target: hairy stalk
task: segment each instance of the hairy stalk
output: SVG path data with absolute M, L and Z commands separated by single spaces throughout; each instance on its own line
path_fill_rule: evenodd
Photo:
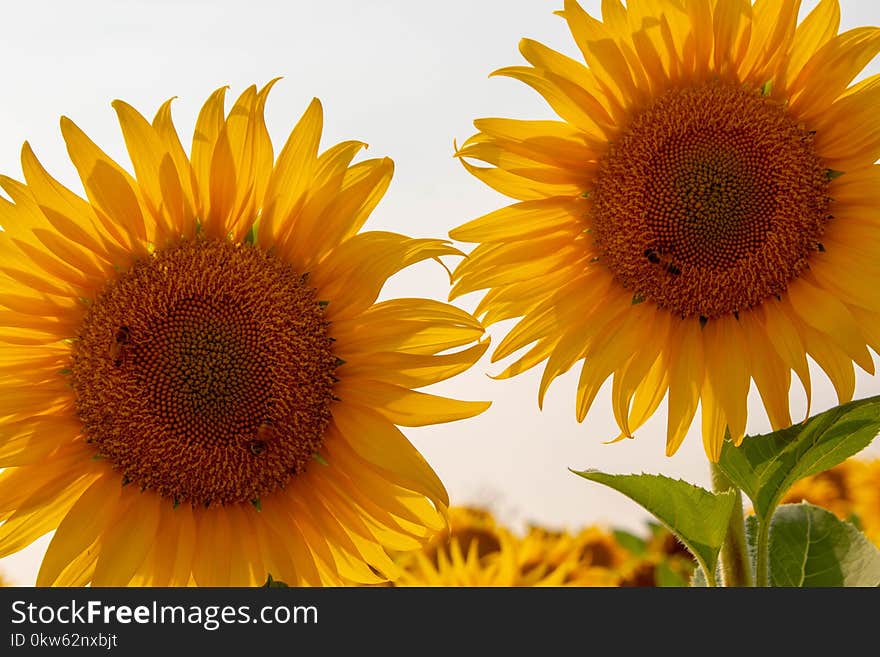
M 715 492 L 723 492 L 731 489 L 735 490 L 736 500 L 730 520 L 721 553 L 721 560 L 722 582 L 724 587 L 747 587 L 754 586 L 745 535 L 745 527 L 742 496 L 741 491 L 732 483 L 715 463 L 711 463 L 712 482 Z
M 760 522 L 756 542 L 756 578 L 758 587 L 765 587 L 769 586 L 768 568 L 769 546 L 769 519 Z

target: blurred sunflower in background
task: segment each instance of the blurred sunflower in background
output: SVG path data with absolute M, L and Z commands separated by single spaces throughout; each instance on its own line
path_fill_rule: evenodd
M 782 501 L 784 503 L 799 503 L 803 501 L 823 507 L 836 514 L 840 519 L 851 521 L 858 526 L 870 540 L 880 547 L 880 459 L 868 461 L 856 459 L 850 459 L 833 468 L 800 480 L 788 491 Z
M 575 533 L 564 531 L 552 531 L 533 525 L 522 539 L 519 548 L 518 562 L 520 574 L 519 585 L 576 586 L 592 586 L 605 587 L 618 585 L 622 568 L 629 560 L 629 555 L 617 542 L 611 533 L 597 527 L 590 527 Z
M 521 536 L 498 522 L 489 510 L 471 507 L 452 507 L 449 511 L 449 530 L 439 533 L 420 551 L 401 553 L 394 558 L 403 572 L 392 586 L 454 586 L 488 587 L 575 586 L 604 587 L 635 586 L 686 586 L 694 569 L 694 561 L 682 546 L 664 529 L 652 525 L 648 538 L 592 526 L 576 532 L 555 530 L 533 525 Z
M 515 544 L 515 537 L 509 530 L 498 524 L 488 510 L 470 507 L 451 507 L 448 516 L 448 528 L 432 537 L 421 551 L 401 553 L 396 560 L 403 573 L 394 582 L 394 586 L 514 586 L 517 578 Z
M 456 284 L 449 298 L 487 289 L 475 312 L 488 325 L 505 319 L 522 318 L 492 353 L 496 361 L 531 346 L 499 375 L 506 378 L 545 362 L 538 404 L 553 380 L 582 360 L 575 413 L 582 422 L 604 381 L 612 377 L 611 399 L 621 438 L 631 437 L 668 396 L 667 455 L 677 451 L 700 405 L 704 448 L 710 460 L 718 460 L 726 428 L 737 443 L 746 432 L 749 380 L 754 380 L 774 430 L 791 425 L 789 392 L 793 370 L 805 390 L 808 416 L 812 386 L 807 356 L 813 358 L 833 383 L 841 404 L 854 396 L 854 364 L 873 374 L 871 350 L 880 352 L 880 166 L 880 76 L 850 84 L 880 49 L 880 29 L 865 26 L 839 34 L 838 1 L 824 0 L 798 25 L 799 1 L 689 0 L 642 3 L 602 2 L 602 21 L 590 16 L 573 0 L 566 0 L 562 14 L 584 59 L 580 62 L 526 38 L 519 49 L 530 65 L 504 68 L 494 73 L 523 81 L 543 96 L 562 121 L 535 121 L 493 118 L 476 120 L 477 133 L 456 151 L 469 173 L 518 202 L 452 230 L 452 238 L 479 244 L 455 271 Z
M 486 350 L 482 327 L 472 316 L 447 304 L 425 299 L 376 300 L 387 278 L 415 262 L 459 253 L 446 242 L 382 232 L 359 232 L 390 183 L 394 166 L 387 157 L 351 163 L 365 144 L 349 140 L 319 152 L 323 115 L 317 99 L 309 106 L 276 159 L 263 117 L 269 86 L 247 88 L 226 114 L 223 88 L 212 94 L 200 111 L 189 156 L 182 148 L 166 102 L 150 123 L 125 102 L 114 102 L 134 172 L 132 177 L 65 117 L 60 128 L 87 195 L 85 200 L 46 173 L 27 143 L 22 149 L 23 182 L 0 176 L 10 200 L 0 199 L 0 342 L 0 521 L 0 557 L 19 550 L 55 529 L 39 573 L 37 585 L 253 585 L 274 578 L 301 585 L 377 583 L 400 572 L 385 550 L 414 550 L 444 525 L 448 498 L 442 482 L 396 426 L 418 426 L 461 419 L 480 413 L 488 403 L 456 401 L 413 390 L 465 371 Z

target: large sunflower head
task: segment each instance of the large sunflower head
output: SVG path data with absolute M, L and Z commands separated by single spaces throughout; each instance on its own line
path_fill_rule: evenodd
M 700 405 L 704 446 L 709 457 L 717 461 L 726 430 L 739 442 L 746 431 L 748 392 L 753 379 L 774 429 L 791 425 L 789 394 L 792 370 L 804 386 L 809 414 L 811 387 L 808 355 L 826 372 L 843 403 L 854 395 L 854 363 L 873 374 L 871 350 L 880 351 L 880 218 L 880 114 L 880 76 L 851 84 L 880 48 L 880 28 L 864 27 L 838 34 L 838 1 L 823 0 L 798 24 L 799 0 L 669 0 L 654 2 L 603 1 L 601 21 L 589 15 L 573 0 L 567 0 L 562 12 L 583 59 L 575 60 L 526 38 L 519 47 L 530 65 L 505 68 L 496 73 L 526 82 L 543 96 L 562 120 L 532 121 L 493 118 L 475 121 L 478 131 L 456 153 L 470 173 L 518 202 L 457 228 L 452 237 L 479 244 L 457 270 L 453 296 L 488 288 L 476 311 L 487 323 L 522 318 L 492 354 L 495 361 L 532 346 L 500 375 L 511 376 L 545 361 L 539 400 L 555 378 L 583 360 L 577 391 L 577 418 L 583 421 L 601 385 L 611 377 L 613 410 L 622 437 L 631 437 L 668 396 L 667 454 L 676 452 Z
M 376 300 L 386 278 L 411 264 L 457 252 L 444 241 L 360 230 L 390 183 L 393 165 L 387 157 L 351 163 L 364 144 L 349 140 L 319 152 L 323 109 L 315 99 L 276 158 L 262 115 L 270 86 L 246 89 L 226 114 L 222 88 L 200 110 L 189 155 L 181 146 L 166 102 L 150 123 L 126 103 L 114 102 L 135 175 L 106 156 L 71 120 L 62 119 L 61 130 L 85 190 L 85 200 L 49 175 L 26 143 L 22 152 L 23 182 L 0 176 L 10 200 L 0 199 L 0 335 L 0 514 L 0 557 L 55 529 L 36 583 L 41 584 L 249 585 L 265 582 L 268 574 L 292 584 L 375 583 L 400 572 L 385 551 L 415 549 L 445 525 L 447 495 L 441 482 L 396 426 L 419 426 L 464 418 L 481 412 L 488 404 L 456 401 L 413 390 L 466 370 L 484 352 L 483 329 L 470 315 L 446 304 L 424 299 Z

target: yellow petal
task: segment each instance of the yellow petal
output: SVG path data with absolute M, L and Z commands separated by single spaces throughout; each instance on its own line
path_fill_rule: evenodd
M 38 586 L 50 586 L 54 585 L 69 563 L 75 559 L 92 546 L 103 533 L 108 522 L 115 513 L 121 491 L 119 477 L 113 473 L 109 473 L 94 481 L 75 502 L 59 525 L 44 555 L 36 582 Z
M 668 417 L 666 454 L 671 457 L 680 446 L 691 424 L 699 401 L 704 379 L 704 364 L 703 341 L 698 321 L 686 320 L 674 329 L 670 340 Z
M 702 435 L 705 451 L 710 460 L 715 463 L 719 461 L 727 427 L 727 423 L 724 412 L 715 395 L 707 375 L 701 393 Z
M 196 550 L 192 562 L 192 573 L 197 585 L 203 587 L 220 586 L 225 584 L 229 581 L 231 572 L 231 530 L 229 520 L 223 508 L 200 508 L 193 511 L 197 529 L 196 540 Z
M 173 99 L 168 99 L 158 110 L 153 120 L 152 125 L 165 150 L 171 157 L 175 171 L 168 170 L 164 157 L 161 165 L 160 178 L 163 187 L 173 188 L 175 179 L 178 183 L 184 196 L 183 221 L 178 227 L 183 235 L 190 238 L 194 233 L 196 227 L 195 218 L 200 204 L 198 183 L 191 163 L 183 148 L 172 119 L 171 110 L 171 103 Z
M 840 21 L 840 10 L 838 0 L 821 0 L 797 28 L 789 55 L 785 78 L 788 82 L 796 80 L 808 60 L 826 43 L 837 34 Z
M 79 196 L 68 189 L 47 173 L 27 142 L 22 147 L 21 160 L 22 168 L 28 187 L 41 211 L 53 228 L 70 240 L 84 247 L 109 264 L 122 266 L 128 263 L 128 256 L 119 241 L 113 242 L 117 235 L 106 235 L 99 227 L 99 223 L 90 205 Z
M 385 471 L 389 472 L 395 481 L 411 490 L 425 494 L 448 507 L 448 496 L 442 483 L 421 455 L 394 425 L 374 411 L 367 409 L 356 408 L 351 405 L 340 404 L 334 412 L 334 417 L 331 425 L 341 438 L 362 458 Z
M 332 251 L 320 266 L 311 272 L 310 282 L 317 290 L 320 299 L 329 301 L 327 317 L 332 321 L 356 315 L 375 302 L 387 279 L 402 269 L 426 259 L 436 259 L 444 255 L 457 255 L 461 253 L 444 241 L 431 239 L 415 239 L 392 233 L 372 231 L 357 234 Z
M 19 508 L 0 525 L 0 558 L 21 550 L 43 535 L 56 528 L 75 502 L 96 477 L 93 473 L 81 475 L 77 472 L 74 476 L 68 475 L 65 480 L 55 481 L 35 491 L 23 501 Z M 34 473 L 28 472 L 32 478 Z
M 873 164 L 880 156 L 880 121 L 875 110 L 880 103 L 880 73 L 861 83 L 858 88 L 833 104 L 815 121 L 816 133 L 814 144 L 817 153 L 823 160 L 828 168 L 846 171 L 860 165 Z M 852 125 L 858 125 L 860 130 L 852 131 Z
M 508 77 L 521 81 L 531 87 L 543 97 L 560 118 L 573 125 L 579 130 L 589 135 L 605 135 L 606 129 L 594 117 L 606 113 L 598 100 L 585 89 L 574 82 L 546 70 L 522 66 L 512 66 L 496 70 L 492 75 Z
M 401 298 L 384 301 L 371 306 L 362 313 L 347 319 L 335 320 L 329 329 L 330 335 L 335 338 L 343 355 L 357 353 L 368 354 L 385 351 L 427 355 L 470 344 L 480 339 L 484 333 L 483 327 L 472 315 L 451 305 L 430 299 Z
M 364 408 L 373 409 L 395 424 L 402 426 L 422 426 L 465 419 L 479 414 L 489 408 L 492 402 L 474 402 L 457 400 L 415 391 L 396 385 L 350 377 L 342 380 L 335 388 L 335 393 L 346 403 L 357 404 Z
M 806 396 L 806 411 L 805 418 L 809 417 L 811 404 L 811 379 L 806 357 L 806 351 L 798 329 L 798 323 L 788 316 L 785 308 L 781 302 L 772 299 L 764 302 L 762 306 L 752 311 L 762 325 L 765 333 L 785 365 L 796 373 L 804 388 Z
M 336 376 L 342 378 L 347 376 L 368 378 L 410 388 L 417 388 L 444 380 L 463 372 L 472 366 L 486 352 L 490 342 L 486 340 L 467 349 L 452 353 L 440 355 L 428 355 L 394 352 L 373 352 L 360 364 L 349 362 L 337 368 Z M 345 361 L 349 361 L 343 348 L 337 351 Z
M 184 586 L 189 585 L 193 571 L 193 562 L 196 554 L 197 536 L 197 530 L 193 510 L 190 505 L 184 504 L 173 510 L 173 520 L 177 526 L 177 537 L 174 556 L 173 573 L 169 586 Z
M 126 144 L 137 178 L 137 182 L 157 224 L 158 228 L 156 243 L 162 244 L 166 240 L 180 235 L 184 224 L 188 219 L 185 208 L 184 194 L 172 157 L 166 150 L 160 138 L 150 123 L 132 107 L 123 101 L 117 100 L 112 103 L 117 114 Z
M 708 321 L 703 331 L 706 378 L 712 394 L 712 402 L 720 406 L 734 441 L 740 440 L 745 434 L 747 415 L 747 400 L 749 388 L 748 352 L 743 340 L 742 330 L 737 319 L 729 316 Z
M 792 425 L 789 402 L 789 392 L 791 380 L 790 370 L 778 355 L 759 322 L 752 312 L 741 313 L 740 319 L 744 337 L 750 351 L 750 371 L 762 399 L 773 429 L 779 430 Z
M 790 87 L 793 98 L 790 105 L 791 112 L 805 120 L 810 120 L 821 115 L 833 101 L 837 99 L 856 76 L 874 57 L 880 50 L 880 28 L 870 27 L 862 27 L 853 29 L 832 38 L 810 58 Z M 822 84 L 814 84 L 817 79 L 822 80 Z
M 864 338 L 850 312 L 842 302 L 830 294 L 800 278 L 788 287 L 787 298 L 793 310 L 804 323 L 816 329 L 843 350 L 845 354 L 867 371 L 873 374 L 873 361 L 866 347 Z
M 279 225 L 290 220 L 305 198 L 314 172 L 323 123 L 323 112 L 320 100 L 314 98 L 294 128 L 279 155 L 267 184 L 262 216 L 258 229 L 258 241 L 262 244 L 273 244 Z
M 137 186 L 136 182 L 90 139 L 69 119 L 62 117 L 61 128 L 69 155 L 79 174 L 90 202 L 95 209 L 99 218 L 106 227 L 130 236 L 132 248 L 143 250 L 145 244 L 153 239 L 153 235 L 148 233 L 144 215 L 136 190 Z
M 123 488 L 120 501 L 101 538 L 101 550 L 96 564 L 92 582 L 94 586 L 127 586 L 147 556 L 155 538 L 159 519 L 159 503 L 167 503 L 161 497 L 149 491 L 143 493 L 130 486 Z
M 211 181 L 211 167 L 216 143 L 224 124 L 226 87 L 221 87 L 212 93 L 201 109 L 195 125 L 192 142 L 191 155 L 192 167 L 202 205 L 199 209 L 199 216 L 203 218 L 209 214 L 208 199 Z
M 484 215 L 450 231 L 451 239 L 469 242 L 505 242 L 509 240 L 524 240 L 552 233 L 561 228 L 579 224 L 578 219 L 587 210 L 577 201 L 563 196 L 544 200 L 517 203 Z

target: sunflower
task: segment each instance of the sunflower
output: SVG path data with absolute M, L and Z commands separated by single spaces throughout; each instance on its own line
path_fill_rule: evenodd
M 855 502 L 855 514 L 864 533 L 874 544 L 880 547 L 880 459 L 875 459 L 871 461 L 862 461 L 852 476 L 852 485 Z
M 800 480 L 787 492 L 783 499 L 783 503 L 797 503 L 804 501 L 823 507 L 834 513 L 841 519 L 854 521 L 872 542 L 880 546 L 880 459 L 868 461 L 857 459 L 850 459 L 833 468 Z
M 855 503 L 855 479 L 858 472 L 865 466 L 862 462 L 850 459 L 830 469 L 800 480 L 791 487 L 783 498 L 782 503 L 798 503 L 805 501 L 824 508 L 832 512 L 842 519 L 848 519 L 856 514 Z
M 579 586 L 608 587 L 618 586 L 620 581 L 620 570 L 629 560 L 630 555 L 619 545 L 610 532 L 597 527 L 588 527 L 574 534 L 566 531 L 553 531 L 533 526 L 528 531 L 519 544 L 519 565 L 521 585 Z
M 456 506 L 449 509 L 449 522 L 448 529 L 435 535 L 422 550 L 399 554 L 397 560 L 403 574 L 393 583 L 397 586 L 442 586 L 446 587 L 475 586 L 516 586 L 518 572 L 516 555 L 517 541 L 511 532 L 497 523 L 489 510 L 474 507 Z
M 593 527 L 574 534 L 532 526 L 521 538 L 496 521 L 489 510 L 472 507 L 452 507 L 449 511 L 449 530 L 436 535 L 421 551 L 405 553 L 398 556 L 397 561 L 404 572 L 393 584 L 397 586 L 434 586 L 521 587 L 544 586 L 617 586 L 621 578 L 618 567 L 626 563 L 630 555 L 617 543 L 609 532 Z
M 774 429 L 792 424 L 789 397 L 792 370 L 803 385 L 809 415 L 811 384 L 808 355 L 827 373 L 842 403 L 854 394 L 854 364 L 873 374 L 871 350 L 880 352 L 880 211 L 880 113 L 880 76 L 850 84 L 880 49 L 880 29 L 865 26 L 838 34 L 839 10 L 837 0 L 824 0 L 798 25 L 799 1 L 691 0 L 602 3 L 602 21 L 590 16 L 573 0 L 566 0 L 562 13 L 584 60 L 579 62 L 528 38 L 519 47 L 530 66 L 512 66 L 495 72 L 524 82 L 542 95 L 562 120 L 477 119 L 478 132 L 456 151 L 469 173 L 518 202 L 452 230 L 453 239 L 479 244 L 457 269 L 451 298 L 487 289 L 475 312 L 488 323 L 521 318 L 492 353 L 495 362 L 531 346 L 499 375 L 506 378 L 545 362 L 538 404 L 554 379 L 582 360 L 575 407 L 578 420 L 584 420 L 603 382 L 612 377 L 611 398 L 620 438 L 631 437 L 668 396 L 667 455 L 677 451 L 700 405 L 704 448 L 711 461 L 718 460 L 726 429 L 738 443 L 746 431 L 748 392 L 753 379 Z
M 458 253 L 447 242 L 382 232 L 358 232 L 390 183 L 394 164 L 386 157 L 351 163 L 365 144 L 351 140 L 318 152 L 324 114 L 317 99 L 310 104 L 276 159 L 263 117 L 269 86 L 247 88 L 226 114 L 223 88 L 211 95 L 198 116 L 190 155 L 184 153 L 166 102 L 150 123 L 125 102 L 114 102 L 135 175 L 115 163 L 70 120 L 61 119 L 61 132 L 85 190 L 85 199 L 61 185 L 42 166 L 27 143 L 22 149 L 23 182 L 0 176 L 10 200 L 0 199 L 0 307 L 0 355 L 0 557 L 21 549 L 45 533 L 56 530 L 39 570 L 37 585 L 254 585 L 273 578 L 302 585 L 379 582 L 400 572 L 385 550 L 413 550 L 444 525 L 448 497 L 439 479 L 398 428 L 458 420 L 482 412 L 489 404 L 452 400 L 412 390 L 463 372 L 484 353 L 483 329 L 472 316 L 447 304 L 424 299 L 376 300 L 387 277 L 416 262 Z

